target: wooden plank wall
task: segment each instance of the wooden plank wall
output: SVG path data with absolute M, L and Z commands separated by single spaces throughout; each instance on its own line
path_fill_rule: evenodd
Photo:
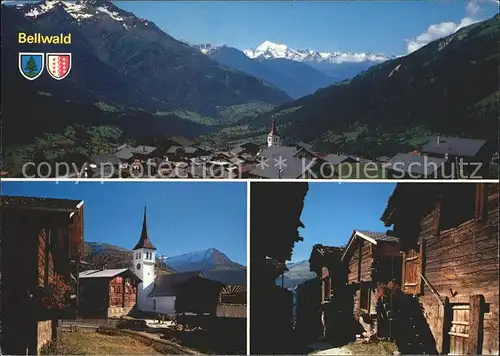
M 109 306 L 112 307 L 123 307 L 124 299 L 124 282 L 123 277 L 119 276 L 117 276 L 111 280 L 109 284 Z
M 355 247 L 349 262 L 348 284 L 364 281 L 371 281 L 371 271 L 373 260 L 371 245 L 372 244 L 359 238 L 355 242 Z
M 54 263 L 52 253 L 49 248 L 49 237 L 50 231 L 47 229 L 41 229 L 38 234 L 38 259 L 37 263 L 38 267 L 38 286 L 45 287 L 47 282 L 49 284 L 53 282 L 54 278 Z
M 73 215 L 69 223 L 69 245 L 70 249 L 71 259 L 80 261 L 83 259 L 84 229 L 84 206 L 79 207 L 79 212 Z
M 425 217 L 421 224 L 421 237 L 426 240 L 424 255 L 425 261 L 423 268 L 424 274 L 434 289 L 443 297 L 448 297 L 451 303 L 468 303 L 471 295 L 483 294 L 487 305 L 484 317 L 483 343 L 482 354 L 498 354 L 499 312 L 499 282 L 498 235 L 499 213 L 498 205 L 499 197 L 498 184 L 489 184 L 488 211 L 485 221 L 468 220 L 456 228 L 442 231 L 436 237 L 433 233 L 433 212 Z M 421 298 L 428 322 L 438 345 L 443 341 L 443 328 L 442 324 L 443 312 L 436 297 L 424 282 L 423 294 Z
M 349 261 L 348 284 L 354 284 L 364 282 L 372 282 L 373 247 L 371 243 L 360 238 L 355 239 L 352 255 Z M 354 301 L 354 308 L 353 313 L 355 314 L 360 307 L 360 297 L 361 295 L 359 286 L 355 286 L 356 289 L 353 295 Z M 374 292 L 372 288 L 368 291 L 369 297 L 369 311 L 373 311 L 375 308 Z

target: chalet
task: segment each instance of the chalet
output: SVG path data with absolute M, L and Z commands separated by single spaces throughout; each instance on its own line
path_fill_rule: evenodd
M 422 178 L 437 179 L 446 178 L 449 173 L 449 166 L 447 160 L 443 158 L 439 158 L 422 155 L 407 154 L 403 153 L 399 153 L 383 164 L 390 178 L 403 179 L 409 178 L 414 179 Z
M 157 157 L 158 151 L 157 147 L 140 145 L 133 149 L 132 152 L 134 160 L 141 162 L 147 162 L 149 159 Z
M 83 256 L 83 201 L 59 199 L 26 197 L 1 196 L 2 252 L 2 323 L 1 348 L 5 354 L 17 355 L 22 354 L 38 354 L 43 345 L 56 337 L 55 320 L 66 315 L 76 314 L 77 301 L 78 269 Z M 59 288 L 64 288 L 66 298 L 60 301 L 54 291 Z
M 133 162 L 133 156 L 134 158 L 133 152 L 135 149 L 134 147 L 126 144 L 125 144 L 118 147 L 117 150 L 114 155 L 119 159 L 122 164 L 126 164 L 125 163 L 129 164 Z
M 223 286 L 220 292 L 216 315 L 217 317 L 236 318 L 247 318 L 247 269 L 238 269 L 236 270 L 219 270 L 207 271 L 203 273 L 203 276 L 208 279 L 221 283 Z
M 323 327 L 321 321 L 321 303 L 322 299 L 321 288 L 321 280 L 318 278 L 314 278 L 296 286 L 296 290 L 295 329 L 299 337 L 306 343 L 311 343 L 322 337 L 323 337 Z
M 188 139 L 184 137 L 172 137 L 165 140 L 172 146 L 181 146 L 183 147 L 187 146 L 191 146 L 195 144 L 193 141 Z
M 93 157 L 89 166 L 92 171 L 92 178 L 106 178 L 117 177 L 119 173 L 122 163 L 118 157 L 114 154 L 104 154 Z
M 323 156 L 322 157 L 321 155 L 320 160 L 332 165 L 338 165 L 344 163 L 354 163 L 357 161 L 356 160 L 348 156 L 336 154 L 328 154 Z
M 131 270 L 127 269 L 106 269 L 104 270 L 91 270 L 80 272 L 79 277 L 80 281 L 79 308 L 79 315 L 92 318 L 106 318 L 123 316 L 128 314 L 136 304 L 137 298 L 137 288 L 139 280 Z
M 260 149 L 259 145 L 256 144 L 252 142 L 243 142 L 233 147 L 230 152 L 234 155 L 248 154 L 254 156 L 258 153 Z
M 420 316 L 424 321 L 424 326 L 429 329 L 437 352 L 444 354 L 499 354 L 499 290 L 498 267 L 499 185 L 482 183 L 472 184 L 404 184 L 399 183 L 388 201 L 387 207 L 381 218 L 386 226 L 393 226 L 394 233 L 400 237 L 400 243 L 403 254 L 401 287 L 405 292 L 418 298 L 421 306 L 411 319 Z M 409 334 L 416 335 L 414 325 L 399 323 L 393 330 L 403 333 L 406 325 Z M 415 342 L 412 353 L 417 353 L 419 344 Z
M 315 165 L 319 163 L 315 157 L 311 160 L 304 158 L 295 157 L 299 151 L 294 147 L 280 146 L 273 146 L 262 149 L 255 159 L 260 162 L 254 165 L 249 173 L 249 177 L 256 178 L 283 179 L 297 179 L 301 178 L 305 179 L 310 178 Z
M 352 294 L 347 287 L 347 282 L 348 266 L 342 263 L 341 259 L 345 249 L 340 247 L 326 246 L 318 244 L 313 246 L 309 261 L 311 271 L 316 272 L 318 283 L 316 292 L 310 291 L 308 297 L 319 294 L 319 305 L 317 305 L 317 299 L 301 300 L 298 298 L 304 298 L 304 294 L 300 295 L 297 292 L 297 304 L 309 304 L 309 308 L 314 311 L 315 319 L 309 319 L 314 325 L 321 324 L 321 336 L 333 344 L 343 344 L 351 341 L 350 325 L 354 323 L 353 314 L 353 298 Z M 312 288 L 315 284 L 311 283 L 308 287 Z
M 483 178 L 488 172 L 489 166 L 492 156 L 492 151 L 487 144 L 486 140 L 454 137 L 436 136 L 432 136 L 428 138 L 426 143 L 420 146 L 419 150 L 424 154 L 431 156 L 445 159 L 448 161 L 456 163 L 463 159 L 463 162 L 480 164 L 482 167 L 479 172 L 480 178 Z M 474 173 L 475 167 L 469 167 L 465 166 L 462 169 L 464 175 Z
M 350 238 L 346 248 L 341 257 L 341 262 L 347 266 L 348 270 L 347 282 L 354 294 L 354 314 L 358 313 L 362 311 L 367 314 L 376 314 L 375 306 L 376 308 L 375 289 L 378 283 L 387 283 L 394 280 L 396 283 L 400 283 L 401 275 L 401 260 L 399 256 L 399 238 L 384 233 L 354 230 Z
M 222 283 L 204 278 L 200 271 L 177 273 L 157 276 L 155 280 L 154 285 L 149 297 L 153 302 L 153 311 L 161 314 L 174 315 L 183 313 L 206 314 L 215 316 L 217 312 L 217 305 L 219 298 L 220 290 L 222 287 Z
M 181 146 L 170 146 L 167 150 L 165 155 L 168 161 L 178 161 L 183 159 L 184 157 L 184 148 Z
M 304 142 L 299 142 L 295 144 L 295 148 L 297 149 L 297 154 L 296 152 L 295 157 L 299 158 L 303 158 L 311 160 L 318 157 L 318 154 L 314 151 L 313 146 Z

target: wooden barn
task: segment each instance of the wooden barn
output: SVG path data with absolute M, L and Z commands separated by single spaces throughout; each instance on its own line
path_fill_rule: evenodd
M 55 319 L 60 318 L 67 313 L 75 314 L 79 264 L 83 256 L 83 201 L 45 198 L 2 196 L 1 200 L 2 252 L 2 321 L 1 348 L 5 354 L 36 354 L 40 352 L 41 347 L 55 337 Z
M 405 292 L 417 296 L 420 303 L 425 324 L 429 329 L 437 352 L 445 354 L 499 354 L 499 278 L 498 239 L 499 213 L 499 185 L 482 183 L 454 184 L 403 184 L 399 183 L 390 198 L 382 218 L 387 227 L 393 225 L 394 233 L 400 237 L 401 248 L 403 252 L 402 287 Z M 417 353 L 421 340 L 417 340 L 412 349 L 413 353 Z M 403 324 L 396 330 L 402 333 Z
M 123 316 L 128 314 L 136 304 L 137 300 L 137 287 L 140 281 L 138 277 L 129 269 L 106 269 L 102 270 L 91 270 L 80 272 L 79 277 L 80 281 L 79 308 L 79 315 L 84 317 L 97 318 L 106 318 Z
M 323 336 L 323 329 L 321 321 L 321 307 L 322 303 L 321 284 L 321 280 L 318 278 L 314 278 L 296 286 L 296 301 L 295 328 L 297 335 L 305 341 L 310 343 Z
M 204 314 L 215 316 L 216 314 L 220 291 L 223 285 L 219 282 L 206 279 L 200 271 L 176 273 L 157 276 L 152 290 L 148 297 L 153 299 L 154 310 L 161 314 L 182 314 L 186 313 L 203 315 Z
M 341 259 L 344 249 L 339 247 L 326 246 L 319 244 L 313 246 L 309 260 L 310 270 L 316 273 L 319 284 L 317 292 L 311 290 L 316 284 L 312 283 L 297 289 L 297 327 L 300 329 L 307 329 L 307 326 L 300 325 L 306 317 L 300 317 L 300 309 L 310 309 L 312 313 L 308 318 L 316 317 L 309 320 L 315 326 L 318 322 L 321 326 L 320 336 L 331 341 L 339 335 L 338 330 L 342 320 L 347 318 L 352 319 L 352 315 L 349 308 L 345 308 L 346 301 L 352 304 L 352 298 L 350 294 L 346 292 L 347 274 L 347 268 L 341 263 Z M 315 296 L 318 292 L 320 297 L 318 308 Z M 300 304 L 305 307 L 299 309 Z M 319 316 L 317 311 L 316 311 L 319 307 Z M 345 324 L 341 326 L 345 328 Z
M 378 283 L 387 283 L 393 280 L 397 283 L 400 283 L 401 277 L 401 262 L 399 240 L 397 237 L 388 235 L 384 233 L 354 230 L 342 255 L 341 260 L 347 267 L 347 283 L 354 295 L 354 309 L 353 311 L 355 315 L 366 314 L 371 315 L 376 315 L 376 305 L 375 290 Z
M 221 283 L 223 286 L 220 291 L 218 304 L 217 305 L 217 317 L 234 318 L 247 318 L 247 269 L 236 269 L 234 270 L 219 270 L 207 271 L 203 273 L 203 276 L 208 279 Z

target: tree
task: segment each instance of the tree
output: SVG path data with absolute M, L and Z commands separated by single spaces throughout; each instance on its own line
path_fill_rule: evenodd
M 37 75 L 38 73 L 38 67 L 33 57 L 31 56 L 26 64 L 25 71 L 26 69 L 26 75 L 30 77 L 33 77 Z

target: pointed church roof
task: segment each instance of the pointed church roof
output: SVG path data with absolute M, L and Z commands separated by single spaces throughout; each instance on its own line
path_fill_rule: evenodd
M 142 229 L 140 238 L 137 244 L 136 245 L 133 249 L 134 250 L 145 248 L 150 249 L 156 250 L 156 249 L 150 240 L 148 236 L 147 230 L 146 213 L 146 206 L 144 209 L 144 215 Z
M 278 132 L 276 126 L 275 119 L 273 119 L 272 122 L 271 127 L 271 131 L 270 129 L 269 135 L 278 135 Z

